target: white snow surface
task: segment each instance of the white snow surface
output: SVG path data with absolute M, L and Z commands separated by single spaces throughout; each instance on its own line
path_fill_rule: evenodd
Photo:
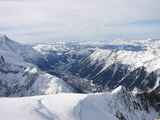
M 119 95 L 114 92 L 114 94 L 110 93 L 84 94 L 58 94 L 54 95 L 38 96 L 33 97 L 15 98 L 0 98 L 0 118 L 4 120 L 120 120 L 115 116 L 119 116 L 123 115 L 127 120 L 153 120 L 157 115 L 157 114 L 151 107 L 148 113 L 145 110 L 135 109 L 132 103 L 131 104 L 132 100 L 127 102 L 129 103 L 128 104 L 124 102 L 123 98 Z M 132 96 L 133 102 L 135 100 Z

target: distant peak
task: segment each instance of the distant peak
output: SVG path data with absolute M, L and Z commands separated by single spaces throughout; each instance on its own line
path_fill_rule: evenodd
M 13 45 L 18 44 L 16 45 L 20 44 L 15 41 L 11 39 L 6 35 L 2 34 L 0 34 L 0 42 L 1 46 L 3 44 L 7 45 L 5 44 L 10 44 L 12 45 L 15 44 Z
M 0 34 L 0 41 L 3 42 L 10 40 L 9 39 L 7 36 L 7 35 Z
M 0 38 L 8 38 L 7 35 L 3 34 L 0 34 Z

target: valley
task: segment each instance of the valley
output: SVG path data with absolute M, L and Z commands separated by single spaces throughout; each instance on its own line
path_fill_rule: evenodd
M 160 102 L 160 62 L 159 45 L 158 47 L 159 40 L 155 41 L 149 40 L 139 42 L 133 40 L 132 42 L 122 41 L 114 43 L 97 45 L 93 44 L 88 44 L 72 43 L 67 42 L 63 45 L 59 43 L 29 45 L 25 45 L 15 42 L 3 34 L 0 38 L 0 97 L 0 104 L 4 110 L 0 110 L 1 117 L 4 119 L 9 120 L 13 117 L 18 120 L 33 120 L 37 119 L 42 120 L 96 120 L 99 118 L 102 120 L 110 119 L 115 120 L 152 120 L 157 118 L 160 107 L 159 100 Z M 27 110 L 23 113 L 21 111 L 24 106 Z M 6 116 L 6 112 L 10 114 L 10 116 Z M 13 109 L 15 109 L 15 113 L 12 113 Z M 33 113 L 30 117 L 29 113 Z

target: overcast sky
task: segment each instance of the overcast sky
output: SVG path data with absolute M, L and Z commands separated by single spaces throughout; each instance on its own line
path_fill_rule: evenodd
M 160 0 L 0 0 L 0 33 L 6 34 L 11 38 L 21 42 L 29 43 L 33 42 L 44 42 L 54 40 L 108 40 L 120 38 L 129 39 L 160 38 Z

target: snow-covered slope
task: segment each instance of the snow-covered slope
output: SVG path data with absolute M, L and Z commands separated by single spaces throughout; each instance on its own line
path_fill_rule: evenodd
M 149 105 L 145 105 L 136 98 L 130 94 L 125 91 L 122 87 L 119 87 L 111 93 L 88 94 L 61 94 L 45 96 L 28 97 L 20 98 L 1 98 L 0 101 L 0 106 L 4 109 L 0 109 L 0 115 L 1 119 L 9 120 L 13 119 L 18 120 L 98 120 L 96 119 L 103 120 L 153 120 L 157 117 L 157 113 L 153 108 L 148 106 Z
M 0 96 L 22 96 L 37 95 L 48 94 L 52 94 L 60 92 L 72 92 L 73 90 L 70 86 L 65 83 L 62 79 L 56 77 L 42 71 L 34 65 L 27 62 L 34 58 L 38 59 L 37 55 L 38 55 L 33 49 L 28 46 L 22 45 L 11 40 L 5 36 L 0 36 Z

